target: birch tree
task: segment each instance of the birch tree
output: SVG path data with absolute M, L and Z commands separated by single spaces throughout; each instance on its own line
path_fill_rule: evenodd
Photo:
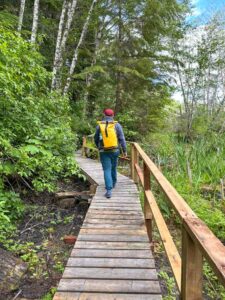
M 97 61 L 98 53 L 99 53 L 100 43 L 101 42 L 103 26 L 104 22 L 103 22 L 97 31 L 95 35 L 95 47 L 93 57 L 91 64 L 91 67 L 93 67 L 96 65 Z M 88 103 L 89 93 L 89 89 L 93 80 L 94 76 L 94 73 L 91 73 L 86 76 L 86 89 L 83 100 L 84 102 L 84 104 L 83 115 L 86 116 L 87 109 Z
M 94 7 L 98 0 L 93 0 L 91 5 L 85 22 L 83 27 L 79 41 L 75 49 L 69 72 L 64 89 L 64 93 L 65 95 L 68 91 L 71 83 L 72 76 L 74 72 L 77 62 L 78 58 L 78 54 L 80 47 L 82 44 L 84 40 L 85 36 L 87 32 L 88 27 L 90 20 Z
M 118 45 L 117 58 L 117 65 L 120 66 L 122 65 L 122 60 L 121 55 L 123 38 L 123 34 L 122 29 L 123 25 L 122 14 L 122 4 L 121 0 L 118 0 L 118 36 L 117 41 Z M 116 82 L 117 80 L 116 87 L 116 98 L 115 113 L 118 113 L 122 108 L 122 74 L 119 69 L 116 75 Z
M 32 32 L 30 41 L 34 44 L 36 41 L 37 31 L 38 27 L 39 11 L 39 6 L 40 0 L 35 0 L 34 3 L 33 17 Z
M 54 89 L 56 85 L 56 79 L 58 63 L 60 55 L 61 49 L 61 44 L 63 32 L 63 29 L 65 20 L 66 12 L 68 8 L 68 0 L 64 0 L 62 8 L 61 14 L 58 31 L 56 43 L 55 54 L 53 66 L 52 83 L 51 88 Z
M 20 7 L 19 18 L 17 31 L 18 30 L 20 33 L 22 28 L 23 23 L 23 19 L 25 7 L 26 0 L 21 0 Z
M 57 84 L 57 74 L 61 68 L 62 67 L 63 59 L 63 55 L 68 37 L 69 33 L 72 23 L 77 3 L 77 0 L 73 0 L 72 2 L 68 3 L 68 0 L 64 0 L 62 11 L 59 24 L 59 27 L 57 39 L 56 48 L 54 61 L 53 68 L 52 89 L 59 87 L 59 81 Z M 67 10 L 67 18 L 65 18 L 66 12 Z M 65 23 L 65 28 L 64 26 Z

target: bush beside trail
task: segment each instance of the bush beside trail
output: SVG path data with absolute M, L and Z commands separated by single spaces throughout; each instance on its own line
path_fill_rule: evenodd
M 44 60 L 37 49 L 33 49 L 30 43 L 11 30 L 6 28 L 0 27 L 0 138 L 0 233 L 0 242 L 4 243 L 4 241 L 10 232 L 13 232 L 15 228 L 14 223 L 23 213 L 24 208 L 18 194 L 23 188 L 30 189 L 34 191 L 54 191 L 56 180 L 60 177 L 64 177 L 79 174 L 79 169 L 74 160 L 74 151 L 76 144 L 76 136 L 71 129 L 71 115 L 69 102 L 67 97 L 63 97 L 57 93 L 51 93 L 48 88 L 50 75 L 43 66 Z

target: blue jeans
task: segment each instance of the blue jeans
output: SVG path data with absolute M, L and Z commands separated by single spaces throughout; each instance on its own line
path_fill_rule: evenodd
M 119 153 L 119 149 L 118 151 L 112 152 L 100 152 L 100 158 L 102 165 L 104 173 L 105 186 L 107 190 L 111 190 L 116 183 L 117 181 L 117 166 Z

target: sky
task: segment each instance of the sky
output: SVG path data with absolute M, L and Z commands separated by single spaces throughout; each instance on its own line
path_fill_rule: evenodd
M 218 11 L 224 11 L 225 13 L 225 0 L 191 0 L 192 5 L 194 6 L 193 11 L 193 17 L 202 23 L 206 22 L 210 17 L 213 14 Z

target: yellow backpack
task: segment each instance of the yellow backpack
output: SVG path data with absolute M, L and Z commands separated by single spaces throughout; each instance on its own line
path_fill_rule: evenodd
M 99 121 L 98 124 L 100 128 L 101 136 L 102 134 L 103 144 L 104 150 L 109 150 L 118 148 L 118 143 L 116 131 L 115 124 L 116 126 L 117 121 L 109 121 L 111 122 L 105 121 Z

